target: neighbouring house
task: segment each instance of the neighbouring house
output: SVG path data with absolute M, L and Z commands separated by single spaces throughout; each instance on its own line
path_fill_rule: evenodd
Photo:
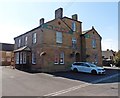
M 82 33 L 82 22 L 78 20 L 78 15 L 76 14 L 72 15 L 72 18 L 64 17 L 63 16 L 63 10 L 64 9 L 60 8 L 56 10 L 55 11 L 55 19 L 52 20 L 45 23 L 43 18 L 40 19 L 40 25 L 37 27 L 25 33 L 14 38 L 15 42 L 14 52 L 15 54 L 15 60 L 16 68 L 26 68 L 32 70 L 38 70 L 46 72 L 59 71 L 63 71 L 70 70 L 70 67 L 73 62 L 77 62 L 84 61 L 83 54 L 86 49 L 84 44 L 85 43 L 80 40 L 84 39 L 85 40 Z M 99 34 L 97 33 L 95 29 L 92 30 L 95 32 L 95 38 L 96 36 L 99 41 L 97 46 L 95 50 L 100 54 L 96 56 L 98 60 L 97 62 L 101 64 L 101 62 L 99 58 L 102 58 L 101 53 L 101 44 L 101 38 Z M 93 47 L 89 47 L 93 49 L 89 50 L 94 52 L 94 51 Z M 85 50 L 83 49 L 84 47 L 85 49 Z
M 112 50 L 107 49 L 106 51 L 102 51 L 102 55 L 103 65 L 108 65 L 113 64 L 115 55 L 115 52 Z
M 102 57 L 101 46 L 101 42 L 102 38 L 99 34 L 92 25 L 92 28 L 89 30 L 83 31 L 81 36 L 82 50 L 81 48 L 82 52 L 82 61 L 85 61 L 94 63 L 100 66 L 102 66 Z
M 2 43 L 0 43 L 0 64 L 3 66 L 7 66 L 11 64 L 12 60 L 14 60 L 14 53 L 13 52 L 14 48 L 14 44 Z

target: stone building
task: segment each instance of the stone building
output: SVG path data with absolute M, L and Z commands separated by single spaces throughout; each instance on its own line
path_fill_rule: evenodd
M 63 16 L 63 10 L 64 9 L 60 8 L 55 11 L 55 19 L 52 20 L 45 23 L 43 18 L 40 19 L 40 25 L 37 27 L 21 35 L 14 38 L 15 42 L 15 51 L 14 49 L 15 55 L 15 59 L 16 67 L 21 68 L 26 68 L 32 70 L 38 70 L 46 72 L 57 71 L 63 71 L 70 70 L 70 67 L 73 62 L 78 62 L 83 60 L 82 54 L 83 48 L 82 44 L 84 45 L 81 40 L 82 40 L 82 36 L 81 38 L 82 32 L 82 22 L 78 20 L 78 18 L 77 14 L 72 15 L 72 18 L 64 17 Z M 101 53 L 101 48 L 97 51 L 100 51 Z
M 11 64 L 12 60 L 15 60 L 13 59 L 14 57 L 14 53 L 13 52 L 14 48 L 14 44 L 2 43 L 0 43 L 0 65 L 5 66 L 7 66 Z

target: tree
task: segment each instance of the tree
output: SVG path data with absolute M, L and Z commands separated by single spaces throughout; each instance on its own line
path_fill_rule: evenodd
M 120 67 L 120 50 L 116 53 L 115 58 L 115 60 L 114 61 L 116 66 L 119 67 Z

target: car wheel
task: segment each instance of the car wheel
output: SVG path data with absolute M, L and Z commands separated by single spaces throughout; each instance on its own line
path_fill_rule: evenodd
M 77 68 L 74 68 L 73 70 L 74 72 L 78 72 Z
M 91 74 L 92 73 L 93 74 L 97 74 L 96 70 L 92 70 Z

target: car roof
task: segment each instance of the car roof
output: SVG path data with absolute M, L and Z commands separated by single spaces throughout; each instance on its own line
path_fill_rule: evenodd
M 79 63 L 89 64 L 93 64 L 89 62 L 75 62 L 72 64 Z
M 87 62 L 73 62 L 76 63 L 89 63 Z

